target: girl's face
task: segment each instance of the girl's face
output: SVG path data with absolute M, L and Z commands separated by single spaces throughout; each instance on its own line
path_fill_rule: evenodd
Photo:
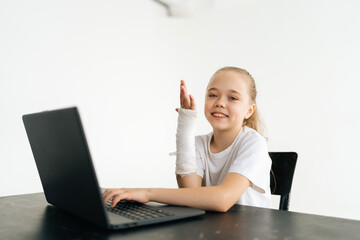
M 248 93 L 248 83 L 246 77 L 239 73 L 232 71 L 223 71 L 216 74 L 209 83 L 206 94 L 205 105 L 205 116 L 215 131 L 216 130 L 224 131 L 233 130 L 240 131 L 244 120 L 250 117 L 255 109 L 255 104 L 250 102 L 250 97 Z

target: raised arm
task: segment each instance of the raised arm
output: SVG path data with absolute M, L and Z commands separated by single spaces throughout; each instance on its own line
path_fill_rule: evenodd
M 238 201 L 241 196 L 250 185 L 250 181 L 242 175 L 235 173 L 229 173 L 221 184 L 217 186 L 211 187 L 184 188 L 174 189 L 151 188 L 147 189 L 108 189 L 103 194 L 105 203 L 112 198 L 112 206 L 115 206 L 119 201 L 124 199 L 129 200 L 133 200 L 145 203 L 151 201 L 153 201 L 168 204 L 186 206 L 206 210 L 222 212 L 225 212 Z
M 179 188 L 197 187 L 201 187 L 201 178 L 196 173 L 195 145 L 195 136 L 196 114 L 196 106 L 194 98 L 188 93 L 186 85 L 184 80 L 181 80 L 180 89 L 180 102 L 181 110 L 178 108 L 175 110 L 179 112 L 177 134 L 176 136 L 177 152 L 176 168 L 177 180 Z

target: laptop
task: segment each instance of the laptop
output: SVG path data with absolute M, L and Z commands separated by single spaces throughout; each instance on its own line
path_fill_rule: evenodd
M 169 221 L 202 215 L 205 211 L 186 207 L 165 205 L 157 206 L 131 201 L 122 201 L 114 208 L 109 207 L 110 203 L 105 204 L 102 195 L 98 182 L 78 110 L 76 107 L 68 108 L 23 115 L 23 120 L 44 191 L 47 202 L 65 211 L 82 219 L 107 229 L 121 229 Z

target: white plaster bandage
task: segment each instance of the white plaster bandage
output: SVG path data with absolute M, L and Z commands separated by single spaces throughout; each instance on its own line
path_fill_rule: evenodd
M 197 110 L 186 109 L 180 108 L 178 111 L 179 115 L 178 118 L 178 122 L 176 138 L 176 145 L 177 149 L 176 156 L 176 174 L 181 175 L 179 176 L 189 175 L 193 173 L 196 173 L 197 169 L 196 161 L 195 148 L 195 132 L 197 116 Z

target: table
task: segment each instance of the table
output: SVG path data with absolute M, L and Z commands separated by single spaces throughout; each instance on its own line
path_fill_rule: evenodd
M 189 239 L 249 239 L 253 240 L 270 239 L 292 240 L 297 239 L 322 239 L 326 240 L 337 239 L 360 239 L 360 221 L 291 212 L 253 207 L 235 205 L 226 213 L 208 212 L 202 216 L 165 223 L 117 231 L 104 230 L 84 221 L 48 204 L 43 193 L 30 194 L 4 197 L 0 198 L 0 240 L 24 239 L 28 240 L 37 239 L 102 239 L 106 240 L 121 239 L 137 239 L 141 240 L 164 239 L 184 240 Z

